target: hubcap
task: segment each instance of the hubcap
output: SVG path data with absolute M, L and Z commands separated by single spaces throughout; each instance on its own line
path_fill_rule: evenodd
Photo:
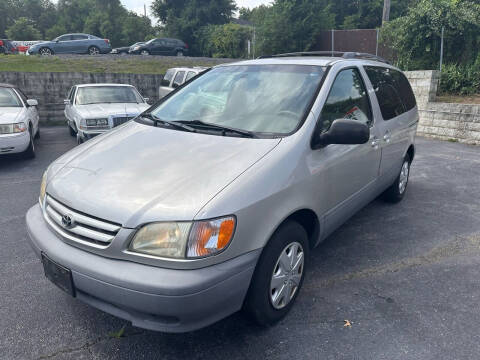
M 304 253 L 302 245 L 296 241 L 286 246 L 281 253 L 274 267 L 270 285 L 270 302 L 275 309 L 281 309 L 288 305 L 295 295 L 299 288 L 303 273 L 304 263 Z
M 402 166 L 402 167 L 399 179 L 399 193 L 402 194 L 405 192 L 407 186 L 409 174 L 409 162 L 407 161 L 405 161 Z
M 144 50 L 144 51 L 141 52 L 142 55 L 148 55 L 149 53 L 148 52 Z
M 93 55 L 97 55 L 99 52 L 100 51 L 96 48 L 91 48 L 90 50 L 90 54 Z
M 42 49 L 41 52 L 42 55 L 50 55 L 51 53 L 49 49 Z

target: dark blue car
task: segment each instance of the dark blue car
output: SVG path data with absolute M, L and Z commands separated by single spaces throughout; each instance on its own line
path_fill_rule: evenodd
M 106 39 L 102 39 L 92 35 L 78 33 L 80 34 L 68 34 L 62 35 L 50 41 L 38 43 L 29 48 L 27 54 L 32 55 L 37 54 L 42 55 L 65 54 L 86 54 L 95 55 L 109 53 L 111 50 L 110 40 Z

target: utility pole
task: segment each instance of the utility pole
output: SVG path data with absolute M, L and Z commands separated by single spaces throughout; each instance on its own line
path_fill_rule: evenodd
M 147 17 L 146 3 L 145 5 L 144 3 L 144 16 Z
M 389 0 L 384 0 L 383 16 L 382 19 L 382 25 L 389 21 L 390 13 L 390 7 L 391 1 Z

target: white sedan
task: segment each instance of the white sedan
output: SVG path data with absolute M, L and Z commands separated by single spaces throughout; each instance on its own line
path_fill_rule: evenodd
M 149 98 L 143 98 L 134 86 L 122 84 L 83 84 L 72 87 L 65 102 L 65 115 L 71 136 L 76 136 L 79 144 L 95 136 L 106 132 L 117 126 L 121 125 L 134 118 L 151 106 L 147 102 Z
M 38 101 L 32 99 L 28 99 L 21 90 L 12 85 L 6 84 L 0 84 L 0 154 L 22 153 L 25 158 L 31 158 L 35 157 L 35 153 L 34 138 L 39 138 L 40 134 L 39 125 L 39 118 L 37 110 Z

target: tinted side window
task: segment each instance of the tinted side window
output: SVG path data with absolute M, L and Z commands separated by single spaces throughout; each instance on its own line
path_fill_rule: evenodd
M 400 75 L 404 76 L 397 71 L 391 69 L 378 67 L 365 67 L 365 69 L 374 89 L 381 110 L 382 116 L 384 120 L 389 120 L 407 111 L 405 104 L 409 95 L 404 93 L 402 95 L 402 87 L 399 82 Z M 412 104 L 412 100 L 408 98 L 408 102 L 411 107 Z M 405 87 L 405 83 L 403 83 L 403 90 L 406 91 Z M 411 93 L 411 89 L 408 83 L 408 89 Z M 413 96 L 413 101 L 415 100 Z
M 410 110 L 416 106 L 416 100 L 410 84 L 408 80 L 403 73 L 399 72 L 400 71 L 391 70 L 394 79 L 400 92 L 400 96 L 402 99 L 407 111 Z
M 162 80 L 161 85 L 164 86 L 170 86 L 170 83 L 175 73 L 175 70 L 171 69 L 169 69 L 166 73 Z
M 72 37 L 71 35 L 66 35 L 62 36 L 59 38 L 58 39 L 60 42 L 65 41 L 69 41 L 73 38 Z
M 179 86 L 183 83 L 183 79 L 185 74 L 185 71 L 180 71 L 176 74 L 172 87 L 174 87 L 175 88 Z
M 84 35 L 72 35 L 72 40 L 84 40 L 88 39 L 88 36 Z
M 331 88 L 328 96 L 321 113 L 320 119 L 322 123 L 322 132 L 327 132 L 334 120 L 339 119 L 348 119 L 360 121 L 371 127 L 373 120 L 371 108 L 367 92 L 362 78 L 358 70 L 351 68 L 339 72 Z
M 71 104 L 73 104 L 75 89 L 75 87 L 72 87 L 69 93 L 68 98 L 71 102 Z

